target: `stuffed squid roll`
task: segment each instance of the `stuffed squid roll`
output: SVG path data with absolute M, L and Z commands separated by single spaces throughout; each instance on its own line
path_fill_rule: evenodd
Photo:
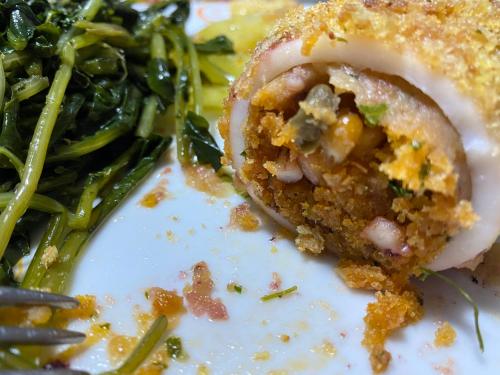
M 233 85 L 219 126 L 225 141 L 226 157 L 250 195 L 270 216 L 297 234 L 296 243 L 300 250 L 316 253 L 330 251 L 347 258 L 375 261 L 389 270 L 413 270 L 424 265 L 436 270 L 473 265 L 496 240 L 500 232 L 500 176 L 499 63 L 497 47 L 500 30 L 500 8 L 491 1 L 465 1 L 454 3 L 359 1 L 335 0 L 290 13 L 256 50 L 244 73 Z

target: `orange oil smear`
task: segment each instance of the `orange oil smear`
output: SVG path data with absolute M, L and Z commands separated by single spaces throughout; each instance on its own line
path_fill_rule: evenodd
M 168 198 L 169 196 L 167 191 L 166 186 L 168 182 L 166 179 L 162 179 L 155 188 L 154 188 L 143 197 L 140 202 L 140 205 L 146 208 L 153 208 L 157 206 L 160 202 Z
M 63 327 L 67 325 L 70 320 L 88 320 L 97 316 L 98 314 L 96 299 L 96 297 L 92 295 L 82 295 L 74 297 L 80 302 L 80 305 L 73 309 L 61 310 L 57 310 L 54 314 L 53 320 L 58 327 Z
M 386 370 L 391 360 L 391 355 L 384 347 L 385 342 L 390 335 L 396 330 L 416 322 L 422 318 L 423 314 L 423 309 L 417 296 L 414 292 L 408 291 L 398 294 L 386 291 L 386 292 L 376 292 L 377 301 L 367 306 L 367 313 L 364 319 L 365 323 L 365 330 L 363 344 L 370 352 L 370 361 L 372 368 L 375 373 L 379 373 Z
M 250 205 L 247 203 L 243 203 L 231 209 L 230 220 L 230 226 L 237 228 L 241 230 L 250 232 L 255 231 L 259 228 L 260 224 L 259 220 L 256 216 L 250 209 Z
M 231 183 L 225 181 L 220 177 L 216 173 L 210 166 L 198 165 L 194 165 L 190 166 L 187 166 L 183 168 L 186 184 L 195 189 L 215 197 L 222 198 L 227 197 L 233 194 L 234 190 Z
M 193 314 L 197 316 L 208 315 L 209 319 L 214 320 L 227 320 L 229 317 L 225 306 L 220 299 L 215 299 L 211 297 L 214 286 L 208 266 L 205 262 L 198 262 L 193 268 L 192 285 L 188 285 L 184 290 L 184 295 Z
M 457 335 L 455 330 L 452 325 L 448 322 L 443 322 L 437 329 L 435 333 L 434 345 L 437 347 L 450 347 L 455 343 Z
M 178 295 L 176 291 L 169 291 L 156 287 L 152 287 L 148 292 L 150 300 L 152 304 L 152 312 L 155 317 L 163 315 L 169 318 L 169 328 L 175 327 L 178 324 L 180 316 L 186 313 L 186 309 L 183 302 L 183 297 Z
M 109 359 L 115 364 L 127 358 L 130 353 L 134 350 L 138 341 L 137 337 L 121 335 L 113 335 L 108 342 L 107 351 Z
M 65 350 L 57 354 L 54 360 L 57 360 L 66 363 L 76 356 L 80 355 L 98 343 L 105 338 L 108 337 L 111 331 L 109 323 L 102 323 L 100 324 L 92 324 L 88 331 L 86 332 L 86 336 L 85 340 L 81 343 L 76 345 L 71 346 Z

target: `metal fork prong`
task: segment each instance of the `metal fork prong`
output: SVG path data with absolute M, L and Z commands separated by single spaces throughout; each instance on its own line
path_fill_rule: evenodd
M 48 370 L 41 369 L 36 370 L 0 370 L 0 375 L 89 375 L 89 373 L 84 371 L 75 370 L 67 369 L 46 369 Z
M 32 328 L 14 327 L 0 326 L 0 344 L 23 345 L 50 345 L 73 344 L 81 342 L 86 338 L 84 333 L 51 328 Z
M 25 289 L 6 287 L 0 287 L 0 305 L 8 305 L 12 306 L 17 305 L 28 305 L 37 306 L 42 305 L 63 308 L 76 308 L 80 303 L 74 298 L 57 294 L 50 293 Z

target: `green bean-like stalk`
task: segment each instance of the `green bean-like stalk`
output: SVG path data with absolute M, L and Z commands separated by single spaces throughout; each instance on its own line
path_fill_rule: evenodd
M 183 33 L 184 38 L 188 53 L 190 65 L 190 80 L 193 87 L 193 110 L 197 115 L 201 115 L 202 109 L 202 84 L 199 63 L 198 55 L 194 45 L 190 38 Z
M 27 208 L 35 209 L 43 212 L 50 213 L 61 213 L 66 211 L 66 207 L 56 200 L 47 196 L 39 194 L 33 194 L 30 199 L 27 203 Z M 9 192 L 0 193 L 0 208 L 4 213 L 8 208 L 10 203 L 15 197 L 15 193 Z
M 190 143 L 184 131 L 186 110 L 183 95 L 183 88 L 185 84 L 186 76 L 184 56 L 183 40 L 175 28 L 169 28 L 163 31 L 164 35 L 170 40 L 174 47 L 176 64 L 177 68 L 176 83 L 176 89 L 174 101 L 175 121 L 175 128 L 178 160 L 184 165 L 189 164 L 191 161 L 189 146 Z
M 21 288 L 32 289 L 38 288 L 41 281 L 47 270 L 46 265 L 41 261 L 46 249 L 50 246 L 54 246 L 58 247 L 65 233 L 67 219 L 67 215 L 64 211 L 63 213 L 53 215 L 50 220 L 47 228 L 42 238 L 39 243 L 32 260 L 21 284 Z
M 51 267 L 47 271 L 39 285 L 41 287 L 56 293 L 64 293 L 71 275 L 71 271 L 76 263 L 77 257 L 94 232 L 123 200 L 128 196 L 153 169 L 157 160 L 169 145 L 172 140 L 169 138 L 161 140 L 151 152 L 150 154 L 144 157 L 122 178 L 114 183 L 108 194 L 102 197 L 102 201 L 92 212 L 90 223 L 86 230 L 78 230 L 70 233 L 59 252 L 58 261 Z M 72 227 L 71 218 L 68 222 L 68 226 Z M 139 143 L 149 142 L 140 140 Z
M 164 334 L 168 325 L 168 321 L 165 316 L 161 316 L 155 320 L 155 321 L 137 345 L 135 349 L 123 364 L 118 369 L 101 374 L 103 375 L 126 375 L 134 373 L 153 351 Z
M 36 125 L 32 139 L 30 143 L 21 181 L 15 191 L 14 195 L 0 216 L 0 259 L 2 258 L 18 220 L 25 212 L 29 208 L 31 199 L 35 193 L 43 170 L 50 138 L 59 113 L 68 83 L 71 78 L 75 55 L 75 50 L 71 43 L 66 41 L 62 45 L 61 58 L 62 64 L 57 71 L 46 99 L 46 103 Z M 81 18 L 89 20 L 93 18 L 102 4 L 102 0 L 88 0 L 79 14 Z
M 24 165 L 20 159 L 8 149 L 2 146 L 0 146 L 0 155 L 4 155 L 9 161 L 16 170 L 20 178 L 23 175 Z
M 49 86 L 49 81 L 47 77 L 33 76 L 26 79 L 22 80 L 15 84 L 11 86 L 12 91 L 16 98 L 20 102 L 26 100 L 44 90 Z
M 18 355 L 12 353 L 6 349 L 4 350 L 0 350 L 0 367 L 4 369 L 27 370 L 31 370 L 37 368 L 35 364 L 28 360 Z
M 4 58 L 3 54 L 0 58 L 0 112 L 2 111 L 3 107 L 5 93 L 6 85 L 6 80 L 3 62 Z
M 154 123 L 156 115 L 158 104 L 158 99 L 153 95 L 148 97 L 144 101 L 143 110 L 140 119 L 139 124 L 136 131 L 136 135 L 143 138 L 148 138 L 152 134 L 154 127 Z

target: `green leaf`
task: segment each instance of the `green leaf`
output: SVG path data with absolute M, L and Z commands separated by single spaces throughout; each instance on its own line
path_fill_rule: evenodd
M 363 115 L 366 121 L 368 127 L 373 127 L 379 125 L 381 119 L 385 114 L 389 107 L 384 103 L 372 105 L 358 105 L 358 109 Z
M 186 120 L 185 128 L 184 132 L 189 139 L 192 145 L 194 151 L 200 164 L 211 164 L 216 171 L 220 169 L 222 165 L 220 159 L 223 155 L 214 139 L 208 130 L 209 124 L 206 119 L 190 111 L 187 115 Z
M 203 43 L 196 43 L 195 46 L 197 52 L 205 54 L 233 54 L 235 53 L 232 41 L 224 35 L 219 35 L 214 38 L 207 41 Z
M 401 182 L 396 180 L 392 180 L 390 181 L 389 182 L 389 186 L 398 197 L 409 197 L 413 196 L 413 191 L 406 189 L 403 187 Z
M 162 59 L 156 58 L 150 60 L 148 64 L 147 71 L 147 82 L 150 89 L 160 97 L 165 105 L 168 105 L 174 102 L 175 88 L 170 74 L 168 65 L 166 61 Z
M 183 347 L 182 342 L 180 337 L 172 336 L 166 340 L 167 350 L 169 357 L 174 359 L 178 359 L 182 357 L 183 355 Z
M 9 26 L 7 30 L 7 38 L 10 45 L 16 50 L 21 50 L 25 49 L 29 41 L 33 36 L 36 29 L 36 26 L 34 21 L 30 14 L 26 11 L 26 7 L 29 11 L 29 7 L 16 6 L 11 12 Z

